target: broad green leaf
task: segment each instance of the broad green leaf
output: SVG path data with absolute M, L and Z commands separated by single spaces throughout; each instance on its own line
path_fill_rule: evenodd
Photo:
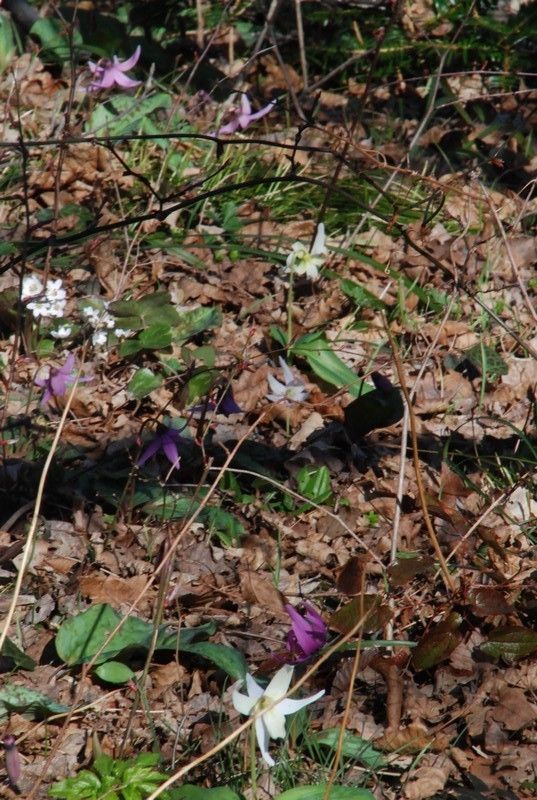
M 275 800 L 322 800 L 326 797 L 330 800 L 376 800 L 371 791 L 362 788 L 337 785 L 333 785 L 326 796 L 327 784 L 319 784 L 298 787 L 288 790 L 277 796 Z
M 126 665 L 117 661 L 108 661 L 96 667 L 95 674 L 103 681 L 114 684 L 123 684 L 135 679 L 135 673 Z
M 206 330 L 217 327 L 221 321 L 221 313 L 217 307 L 199 307 L 181 314 L 179 323 L 174 326 L 174 339 L 178 344 Z
M 199 501 L 192 498 L 191 496 L 172 493 L 174 492 L 160 490 L 159 495 L 144 505 L 143 512 L 162 520 L 168 520 L 181 519 L 194 512 L 199 505 Z
M 385 759 L 380 751 L 376 750 L 369 742 L 362 738 L 346 731 L 343 738 L 342 754 L 346 757 L 354 759 L 370 769 L 376 769 L 384 764 Z M 309 739 L 312 743 L 324 745 L 335 751 L 338 747 L 340 731 L 340 728 L 329 728 L 313 735 Z
M 61 624 L 55 639 L 56 649 L 60 658 L 69 665 L 83 664 L 91 660 L 99 652 L 95 662 L 98 665 L 115 658 L 124 652 L 148 650 L 153 634 L 153 624 L 132 616 L 125 619 L 122 627 L 111 638 L 103 648 L 103 644 L 122 618 L 109 604 L 96 604 L 74 617 L 69 618 Z M 179 632 L 170 630 L 164 626 L 159 630 L 155 649 L 167 649 L 174 650 L 190 643 L 196 636 L 209 635 L 214 632 L 215 626 L 208 623 L 193 629 L 184 628 Z
M 143 398 L 162 385 L 163 380 L 161 376 L 157 375 L 149 368 L 142 368 L 135 373 L 129 382 L 127 387 L 128 391 L 138 399 Z
M 69 707 L 58 703 L 39 691 L 18 685 L 5 684 L 0 690 L 0 719 L 8 715 L 13 712 L 24 715 L 30 715 L 31 717 L 44 718 L 50 715 L 68 712 Z
M 537 632 L 523 627 L 514 626 L 504 626 L 493 631 L 489 635 L 489 640 L 481 645 L 480 649 L 488 655 L 496 660 L 502 659 L 505 663 L 512 663 L 519 659 L 530 655 L 537 652 Z
M 27 655 L 13 642 L 8 638 L 6 638 L 2 647 L 1 654 L 1 658 L 13 661 L 15 666 L 29 671 L 34 670 L 36 663 L 32 658 Z
M 357 377 L 353 370 L 346 366 L 334 352 L 332 346 L 323 333 L 311 333 L 299 338 L 290 351 L 295 355 L 306 359 L 312 370 L 323 380 L 339 388 L 344 388 L 355 396 L 360 396 L 374 389 Z
M 227 787 L 206 788 L 190 784 L 186 784 L 170 791 L 171 800 L 239 800 L 239 796 Z
M 170 346 L 172 339 L 172 334 L 169 325 L 165 323 L 156 323 L 140 333 L 138 338 L 141 345 L 144 349 L 156 349 L 154 350 L 164 349 Z
M 198 655 L 210 661 L 236 680 L 245 678 L 247 670 L 247 665 L 243 655 L 236 649 L 226 645 L 219 644 L 208 642 L 199 642 L 180 647 L 182 651 Z

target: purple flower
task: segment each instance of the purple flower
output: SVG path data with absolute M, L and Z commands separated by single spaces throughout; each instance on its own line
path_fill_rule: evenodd
M 242 94 L 240 101 L 240 108 L 234 106 L 231 110 L 231 117 L 227 123 L 218 130 L 217 134 L 234 134 L 239 128 L 244 130 L 253 122 L 261 118 L 270 112 L 276 104 L 276 101 L 272 101 L 257 112 L 252 113 L 250 102 L 246 94 Z
M 290 654 L 289 663 L 298 664 L 305 661 L 325 645 L 327 638 L 327 627 L 321 616 L 312 605 L 304 603 L 304 614 L 302 614 L 290 604 L 286 604 L 285 608 L 291 619 L 292 629 L 287 636 L 287 648 Z
M 137 461 L 137 466 L 142 466 L 160 451 L 162 451 L 174 469 L 178 469 L 180 465 L 180 457 L 178 447 L 182 439 L 179 429 L 164 425 L 159 425 L 156 433 Z
M 88 88 L 89 92 L 112 88 L 115 84 L 122 88 L 132 88 L 138 86 L 140 82 L 127 77 L 124 73 L 133 68 L 138 61 L 141 53 L 141 47 L 137 46 L 136 50 L 132 56 L 124 61 L 121 61 L 114 55 L 112 60 L 108 59 L 101 59 L 96 63 L 92 61 L 88 61 L 88 67 L 94 77 Z
M 38 386 L 44 389 L 41 405 L 47 405 L 51 399 L 64 396 L 69 388 L 69 384 L 74 382 L 76 375 L 74 354 L 70 353 L 67 357 L 63 366 L 58 368 L 50 367 L 48 377 L 36 377 L 33 382 Z M 88 380 L 87 378 L 80 380 Z

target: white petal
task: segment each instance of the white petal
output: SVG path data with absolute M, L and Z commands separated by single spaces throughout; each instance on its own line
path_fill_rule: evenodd
M 275 762 L 268 752 L 269 734 L 263 722 L 263 718 L 259 717 L 255 722 L 255 729 L 257 741 L 264 761 L 271 767 L 275 766 Z
M 322 690 L 311 697 L 298 700 L 287 698 L 280 702 L 277 707 L 281 714 L 286 716 L 296 712 L 317 700 L 325 694 L 325 690 Z
M 250 698 L 254 699 L 256 703 L 263 695 L 263 690 L 261 686 L 256 682 L 250 673 L 246 673 L 246 682 L 248 694 Z
M 286 664 L 280 668 L 276 674 L 275 674 L 264 692 L 264 696 L 272 700 L 278 700 L 286 694 L 290 685 L 293 675 L 294 667 Z
M 311 252 L 312 255 L 322 255 L 326 254 L 325 241 L 325 230 L 324 223 L 320 223 L 317 228 L 315 239 L 313 245 Z
M 285 717 L 280 708 L 280 703 L 272 709 L 269 710 L 262 715 L 263 722 L 267 730 L 270 737 L 274 739 L 284 739 L 286 734 L 285 727 Z
M 285 395 L 286 387 L 272 375 L 268 373 L 267 378 L 268 382 L 274 396 L 275 394 L 280 399 Z
M 284 375 L 284 379 L 286 386 L 292 384 L 294 380 L 293 374 L 290 368 L 283 358 L 279 355 L 279 363 Z
M 250 715 L 253 708 L 256 703 L 256 699 L 243 694 L 236 690 L 234 690 L 232 694 L 232 702 L 235 709 L 240 713 L 247 716 Z

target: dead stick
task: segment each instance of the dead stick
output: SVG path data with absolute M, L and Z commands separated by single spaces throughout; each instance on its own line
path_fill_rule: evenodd
M 407 405 L 409 417 L 413 459 L 419 500 L 428 534 L 437 558 L 439 562 L 446 587 L 450 592 L 454 592 L 456 588 L 441 549 L 428 511 L 426 497 L 420 467 L 416 425 L 416 421 L 409 392 L 407 386 L 397 344 L 386 320 L 385 327 L 390 343 L 398 375 L 400 386 Z

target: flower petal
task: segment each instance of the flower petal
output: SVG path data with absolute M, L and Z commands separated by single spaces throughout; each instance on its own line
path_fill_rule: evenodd
M 287 698 L 281 701 L 278 705 L 278 710 L 285 716 L 296 712 L 317 700 L 325 694 L 325 690 L 322 690 L 311 697 L 298 700 L 290 698 Z
M 141 81 L 134 80 L 125 75 L 120 70 L 115 70 L 113 79 L 116 84 L 124 88 L 133 88 L 140 85 Z
M 325 240 L 325 228 L 324 223 L 321 222 L 317 228 L 315 239 L 311 250 L 311 254 L 317 256 L 326 254 Z
M 278 700 L 285 695 L 288 690 L 292 679 L 294 668 L 289 665 L 284 665 L 275 674 L 265 690 L 264 696 L 272 700 Z
M 253 708 L 256 703 L 256 699 L 243 694 L 236 689 L 232 693 L 232 702 L 235 709 L 240 713 L 246 716 L 250 715 Z
M 259 119 L 263 117 L 269 113 L 273 109 L 276 104 L 276 101 L 272 101 L 258 111 L 252 114 L 251 112 L 249 115 L 249 121 L 250 123 Z
M 173 438 L 165 434 L 162 438 L 162 448 L 165 455 L 173 467 L 178 467 L 180 462 L 180 458 L 177 446 Z
M 239 119 L 236 115 L 225 125 L 219 128 L 217 132 L 218 135 L 223 134 L 234 134 L 240 126 Z
M 152 441 L 148 444 L 147 448 L 143 451 L 137 462 L 137 466 L 142 466 L 157 453 L 160 449 L 162 445 L 161 436 L 155 436 Z
M 251 114 L 251 105 L 247 94 L 241 94 L 240 105 L 241 105 L 240 112 L 240 116 L 250 118 Z
M 257 741 L 264 761 L 271 767 L 275 766 L 275 762 L 268 752 L 269 736 L 268 732 L 264 724 L 262 715 L 255 720 L 255 729 Z
M 256 703 L 262 696 L 263 696 L 264 692 L 263 688 L 257 683 L 250 673 L 246 673 L 246 684 L 249 697 L 253 698 Z
M 119 68 L 123 73 L 131 69 L 135 66 L 139 59 L 141 54 L 141 47 L 142 46 L 138 45 L 135 50 L 132 56 L 125 60 L 126 61 L 120 62 L 115 56 L 114 58 L 115 66 Z
M 295 382 L 295 378 L 290 368 L 281 355 L 278 358 L 280 366 L 283 372 L 286 387 Z
M 290 604 L 286 604 L 285 608 L 291 619 L 294 637 L 304 655 L 309 656 L 318 649 L 317 638 L 312 634 L 310 625 L 304 617 Z
M 275 395 L 276 397 L 275 402 L 285 396 L 286 387 L 271 374 L 269 373 L 267 377 L 268 382 L 273 394 L 272 397 L 268 395 L 269 399 L 274 399 Z
M 263 722 L 270 737 L 274 739 L 284 739 L 286 734 L 285 725 L 285 717 L 280 708 L 280 703 L 272 709 L 265 712 L 262 716 Z

